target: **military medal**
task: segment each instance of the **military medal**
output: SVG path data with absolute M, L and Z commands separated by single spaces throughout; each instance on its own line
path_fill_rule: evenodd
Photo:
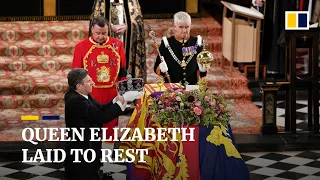
M 185 57 L 188 55 L 188 49 L 185 47 L 182 48 L 183 59 L 180 65 L 181 65 L 182 68 L 185 68 L 187 65 L 185 61 Z
M 116 50 L 118 50 L 118 43 L 116 42 L 114 43 L 112 43 L 113 48 Z
M 190 56 L 191 55 L 196 54 L 197 46 L 190 46 L 188 47 L 183 47 L 182 49 L 183 59 L 181 63 L 181 67 L 186 67 L 187 65 L 186 61 L 185 60 L 186 56 Z
M 181 62 L 180 66 L 185 70 L 185 69 L 187 65 L 185 61 L 186 53 L 183 52 L 187 52 L 185 48 L 184 47 L 185 40 L 183 38 L 182 45 L 183 59 Z
M 181 60 L 180 61 L 174 53 L 169 44 L 167 39 L 165 38 L 164 37 L 164 42 L 165 46 L 168 50 L 172 56 L 175 61 L 185 70 L 187 65 L 191 61 L 195 54 L 197 54 L 197 46 L 185 47 L 184 46 L 185 41 L 183 39 L 182 47 L 182 51 L 183 59 Z M 186 59 L 187 56 L 189 56 L 187 60 Z
M 183 59 L 181 63 L 181 67 L 186 67 L 187 65 L 184 59 Z
M 183 47 L 182 50 L 183 56 L 189 56 L 193 54 L 196 54 L 197 46 L 191 46 L 187 47 Z

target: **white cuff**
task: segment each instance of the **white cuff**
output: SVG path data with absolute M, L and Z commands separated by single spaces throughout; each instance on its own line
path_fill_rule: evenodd
M 123 105 L 120 101 L 115 102 L 120 106 L 121 110 L 124 111 L 126 110 L 126 103 L 127 105 L 126 101 Z
M 197 44 L 199 47 L 202 46 L 202 41 L 203 43 L 202 38 L 199 34 L 197 37 Z
M 207 71 L 206 67 L 205 69 L 199 69 L 199 71 L 203 73 L 207 72 Z
M 256 1 L 257 0 L 252 0 L 252 4 L 253 6 L 257 6 Z
M 117 100 L 116 101 L 117 97 L 117 95 L 112 101 L 113 105 Z

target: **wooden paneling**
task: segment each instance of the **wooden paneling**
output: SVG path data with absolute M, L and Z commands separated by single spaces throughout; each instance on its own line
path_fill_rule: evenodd
M 186 12 L 191 13 L 198 13 L 198 0 L 186 0 Z
M 56 0 L 42 0 L 44 1 L 43 4 L 44 13 L 42 14 L 45 16 L 56 16 Z

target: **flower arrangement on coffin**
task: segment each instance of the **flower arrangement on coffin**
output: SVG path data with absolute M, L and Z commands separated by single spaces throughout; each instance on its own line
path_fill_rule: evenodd
M 187 91 L 183 89 L 168 89 L 160 95 L 153 97 L 153 103 L 148 110 L 153 114 L 153 120 L 159 122 L 161 125 L 166 126 L 170 123 L 175 123 L 173 124 L 183 126 L 186 125 L 200 125 L 202 126 L 219 125 L 227 126 L 229 123 L 230 112 L 228 109 L 228 105 L 223 96 L 220 94 L 215 93 L 207 88 L 207 82 L 203 79 L 201 79 L 198 84 L 200 88 L 196 90 Z

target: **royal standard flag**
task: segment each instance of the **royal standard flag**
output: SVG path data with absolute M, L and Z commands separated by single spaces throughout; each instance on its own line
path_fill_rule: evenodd
M 285 14 L 285 30 L 308 30 L 309 28 L 309 16 L 308 11 L 286 11 Z
M 230 124 L 226 127 L 222 125 L 210 126 L 189 125 L 186 133 L 190 133 L 190 128 L 193 128 L 194 141 L 182 141 L 181 129 L 176 135 L 177 141 L 172 141 L 173 137 L 172 132 L 164 131 L 163 136 L 168 140 L 164 141 L 122 141 L 119 149 L 127 150 L 128 149 L 147 149 L 148 153 L 143 155 L 144 161 L 138 161 L 138 155 L 135 156 L 135 161 L 127 164 L 126 180 L 131 180 L 191 180 L 250 180 L 249 171 L 244 161 L 236 148 Z M 148 111 L 149 107 L 149 100 L 162 94 L 165 89 L 170 88 L 178 88 L 171 84 L 164 84 L 165 87 L 158 87 L 158 85 L 145 85 L 144 90 L 144 94 L 131 117 L 127 127 L 133 129 L 138 127 L 142 133 L 144 128 L 149 128 L 154 129 L 155 134 L 158 134 L 159 128 L 164 128 L 158 122 L 154 120 L 155 116 Z M 174 123 L 170 123 L 165 127 L 177 127 Z M 127 136 L 133 137 L 132 130 Z

